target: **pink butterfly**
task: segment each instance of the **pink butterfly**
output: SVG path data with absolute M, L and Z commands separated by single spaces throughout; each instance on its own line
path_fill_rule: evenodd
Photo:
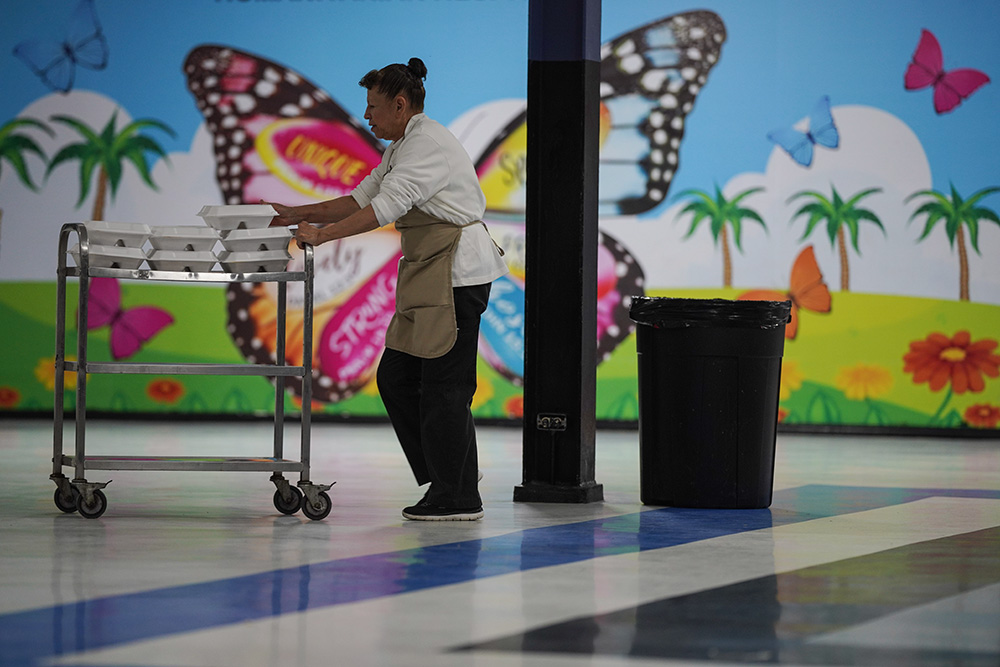
M 215 139 L 218 182 L 226 204 L 255 203 L 261 200 L 295 204 L 308 203 L 348 194 L 380 161 L 384 146 L 365 127 L 307 78 L 281 64 L 222 45 L 201 45 L 189 53 L 184 66 L 189 88 Z M 385 328 L 394 311 L 395 272 L 400 254 L 398 235 L 391 225 L 377 232 L 321 245 L 315 249 L 314 361 L 311 380 L 313 400 L 334 404 L 355 394 L 371 381 L 384 343 Z M 277 298 L 272 283 L 240 283 L 227 287 L 228 332 L 247 361 L 259 364 L 277 363 Z M 301 307 L 301 285 L 291 284 L 286 324 L 286 363 L 300 365 L 304 322 Z M 292 242 L 290 270 L 301 270 L 304 261 L 301 250 Z M 301 378 L 288 378 L 287 387 L 298 396 L 302 393 Z
M 123 309 L 121 305 L 121 291 L 118 279 L 97 277 L 90 280 L 88 307 L 88 331 L 109 325 L 111 330 L 110 345 L 113 358 L 118 360 L 132 356 L 149 340 L 174 321 L 170 314 L 158 308 L 145 306 Z
M 934 110 L 939 114 L 950 112 L 980 87 L 991 81 L 986 74 L 978 70 L 967 68 L 956 69 L 946 72 L 943 68 L 943 57 L 941 48 L 937 39 L 929 30 L 923 30 L 916 50 L 905 74 L 904 83 L 905 90 L 917 90 L 930 86 L 934 87 Z

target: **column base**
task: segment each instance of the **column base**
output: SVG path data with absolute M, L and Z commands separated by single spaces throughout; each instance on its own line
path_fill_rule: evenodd
M 603 502 L 603 485 L 592 482 L 577 486 L 569 486 L 538 482 L 530 482 L 514 487 L 513 502 L 582 503 Z

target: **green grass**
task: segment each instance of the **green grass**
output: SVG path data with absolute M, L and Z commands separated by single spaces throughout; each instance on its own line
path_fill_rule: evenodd
M 950 336 L 960 330 L 969 330 L 973 340 L 1000 339 L 1000 307 L 986 304 L 894 296 L 835 292 L 830 314 L 801 312 L 797 338 L 786 342 L 783 363 L 801 373 L 802 383 L 782 403 L 788 423 L 834 425 L 963 426 L 961 416 L 970 404 L 1000 405 L 1000 379 L 987 378 L 984 392 L 949 395 L 948 391 L 933 392 L 903 371 L 903 358 L 911 342 L 922 340 L 935 330 Z M 174 321 L 129 361 L 175 363 L 240 363 L 244 360 L 226 332 L 225 286 L 122 283 L 125 307 L 152 303 L 173 313 Z M 17 402 L 0 409 L 32 411 L 52 409 L 53 395 L 36 376 L 36 369 L 55 357 L 55 283 L 0 283 L 0 316 L 7 344 L 0 348 L 0 388 L 17 392 Z M 270 413 L 274 406 L 274 389 L 269 380 L 261 377 L 181 376 L 174 379 L 183 385 L 184 394 L 174 405 L 157 402 L 146 393 L 154 375 L 92 375 L 88 382 L 88 409 L 126 412 L 228 414 Z M 631 421 L 638 420 L 636 340 L 629 336 L 598 369 L 597 419 Z M 522 392 L 480 360 L 479 369 L 481 396 L 477 399 L 476 416 L 482 418 L 508 418 Z M 892 376 L 892 386 L 882 395 L 859 401 L 848 399 L 835 383 L 840 369 L 859 363 L 881 366 Z M 369 390 L 339 403 L 318 408 L 318 412 L 359 416 L 381 416 L 385 414 L 376 392 Z M 87 352 L 91 361 L 110 360 L 107 326 L 91 331 Z M 736 298 L 739 290 L 657 290 L 650 295 L 695 298 Z M 68 287 L 68 356 L 75 357 L 75 282 Z M 285 409 L 296 410 L 289 396 Z M 72 392 L 67 392 L 68 406 L 72 401 Z

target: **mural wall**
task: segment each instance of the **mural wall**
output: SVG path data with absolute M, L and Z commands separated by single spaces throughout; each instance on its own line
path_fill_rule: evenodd
M 1000 431 L 1000 124 L 1000 44 L 992 36 L 1000 7 L 990 0 L 861 2 L 631 0 L 603 3 L 601 121 L 598 419 L 633 423 L 638 417 L 635 342 L 627 305 L 632 295 L 792 300 L 782 375 L 780 420 L 823 429 L 853 426 Z M 67 221 L 106 220 L 168 226 L 204 224 L 195 214 L 206 204 L 318 201 L 348 192 L 379 160 L 385 145 L 367 131 L 360 77 L 370 69 L 418 55 L 429 65 L 427 112 L 459 135 L 476 164 L 488 202 L 487 225 L 505 251 L 512 274 L 496 283 L 481 332 L 477 417 L 519 419 L 523 365 L 524 184 L 527 0 L 469 0 L 16 0 L 6 4 L 0 31 L 0 358 L 0 410 L 18 413 L 49 411 L 53 403 L 57 232 Z M 89 355 L 94 360 L 274 363 L 275 313 L 274 285 L 193 285 L 103 279 L 93 289 Z M 345 416 L 383 416 L 373 377 L 392 300 L 399 235 L 389 229 L 317 248 L 314 412 Z M 88 380 L 88 408 L 129 413 L 249 414 L 273 410 L 273 386 L 260 377 L 97 376 Z M 301 295 L 291 287 L 290 352 L 301 335 Z M 290 386 L 286 406 L 296 410 L 302 386 Z

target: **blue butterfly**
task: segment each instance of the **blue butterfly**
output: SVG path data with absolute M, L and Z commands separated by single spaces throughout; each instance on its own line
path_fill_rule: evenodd
M 20 42 L 12 52 L 20 59 L 51 89 L 65 93 L 72 89 L 77 65 L 94 70 L 101 70 L 106 67 L 108 58 L 108 45 L 97 18 L 93 0 L 82 0 L 73 12 L 69 20 L 66 38 L 62 41 L 46 39 L 30 39 Z
M 834 123 L 830 107 L 830 101 L 828 96 L 823 96 L 817 102 L 809 118 L 809 129 L 803 132 L 793 128 L 786 128 L 778 129 L 768 133 L 767 137 L 782 148 L 798 163 L 807 167 L 811 165 L 814 151 L 813 146 L 817 144 L 828 148 L 835 149 L 839 146 L 839 133 Z

